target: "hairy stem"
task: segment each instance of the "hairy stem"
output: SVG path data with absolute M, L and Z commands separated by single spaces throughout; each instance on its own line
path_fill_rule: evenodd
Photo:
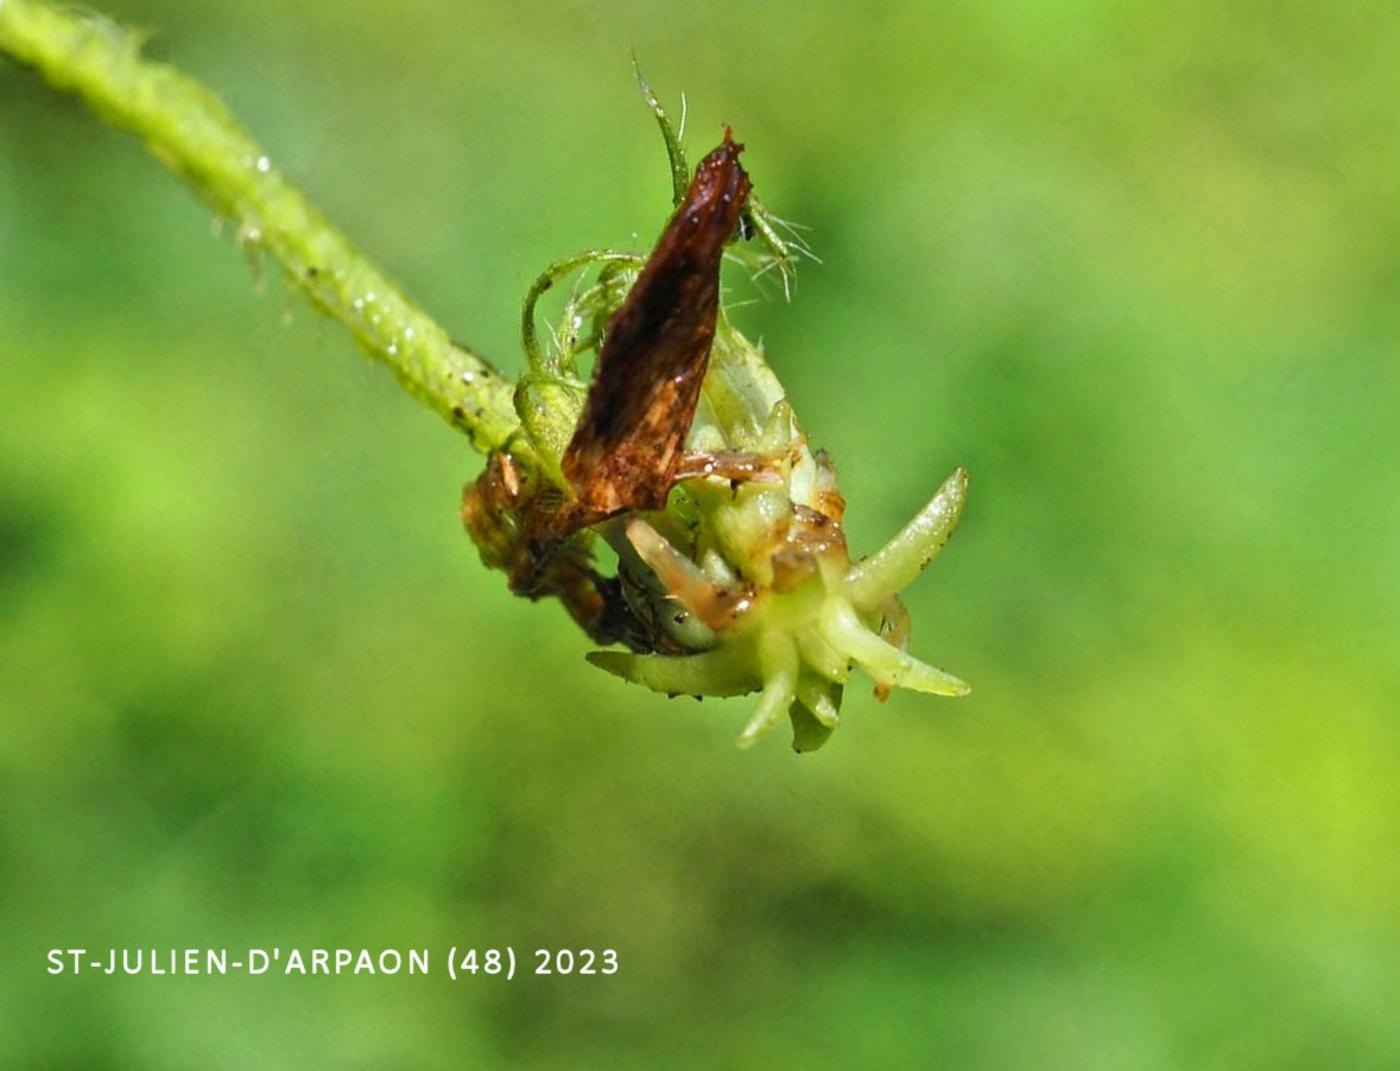
M 142 138 L 153 153 L 219 212 L 235 221 L 243 244 L 270 253 L 319 308 L 343 322 L 372 356 L 388 364 L 408 391 L 466 433 L 483 452 L 503 444 L 517 426 L 511 387 L 484 360 L 451 341 L 446 332 L 363 256 L 272 164 L 266 153 L 224 105 L 202 85 L 174 68 L 142 59 L 139 36 L 97 16 L 29 0 L 0 0 L 0 51 L 41 73 L 55 88 L 75 93 L 105 120 Z

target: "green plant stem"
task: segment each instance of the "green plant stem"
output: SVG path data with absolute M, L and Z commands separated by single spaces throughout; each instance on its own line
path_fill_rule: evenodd
M 42 74 L 54 88 L 75 93 L 105 120 L 142 138 L 153 153 L 220 213 L 234 220 L 243 245 L 271 254 L 318 307 L 345 323 L 370 355 L 388 364 L 408 391 L 464 431 L 482 451 L 501 446 L 517 426 L 510 385 L 483 360 L 450 340 L 449 334 L 362 256 L 280 172 L 243 126 L 209 90 L 179 70 L 141 58 L 139 36 L 99 17 L 30 0 L 0 0 L 0 50 Z

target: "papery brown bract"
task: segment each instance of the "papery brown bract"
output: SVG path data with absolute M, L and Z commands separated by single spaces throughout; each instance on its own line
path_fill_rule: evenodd
M 630 509 L 661 509 L 676 478 L 707 367 L 718 313 L 720 265 L 725 245 L 733 235 L 752 184 L 737 159 L 744 146 L 734 142 L 727 128 L 723 143 L 702 160 L 687 193 L 626 298 L 609 320 L 582 417 L 562 460 L 562 471 L 576 497 L 576 523 L 589 523 Z
M 488 565 L 508 571 L 512 591 L 530 598 L 558 596 L 578 623 L 599 644 L 623 643 L 634 650 L 668 649 L 672 641 L 640 619 L 623 594 L 620 579 L 602 577 L 592 566 L 578 533 L 592 524 L 632 509 L 660 509 L 677 479 L 708 363 L 718 315 L 720 266 L 725 246 L 734 233 L 751 185 L 737 158 L 742 150 L 726 129 L 724 141 L 700 163 L 692 183 L 622 304 L 610 318 L 582 415 L 561 461 L 568 489 L 549 487 L 521 472 L 507 451 L 496 451 L 481 478 L 466 489 L 462 516 Z M 706 472 L 745 465 L 746 459 L 708 458 Z

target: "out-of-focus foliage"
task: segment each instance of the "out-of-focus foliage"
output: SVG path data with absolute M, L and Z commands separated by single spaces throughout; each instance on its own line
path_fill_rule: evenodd
M 737 310 L 743 329 L 763 338 L 805 425 L 840 464 L 857 554 L 895 530 L 957 463 L 973 472 L 970 506 L 953 546 L 909 595 L 917 643 L 975 686 L 964 701 L 849 696 L 839 740 L 816 756 L 731 746 L 747 703 L 657 699 L 585 666 L 586 642 L 555 608 L 513 600 L 457 528 L 456 497 L 480 459 L 266 274 L 263 287 L 202 210 L 137 146 L 13 67 L 0 66 L 0 1059 L 6 1067 L 579 1066 L 1386 1067 L 1400 1049 L 1400 503 L 1395 477 L 1400 447 L 1400 113 L 1393 107 L 1400 10 L 1377 5 L 920 4 L 498 4 L 122 0 L 109 13 L 159 31 L 152 48 L 218 88 L 311 195 L 458 335 L 513 368 L 519 297 L 545 262 L 596 243 L 647 245 L 667 212 L 670 184 L 654 128 L 631 83 L 631 49 L 663 92 L 689 91 L 697 147 L 732 122 L 764 201 L 809 225 L 825 265 L 804 270 L 795 300 Z M 615 979 L 48 978 L 42 953 L 61 946 L 469 945 L 616 946 L 624 967 Z

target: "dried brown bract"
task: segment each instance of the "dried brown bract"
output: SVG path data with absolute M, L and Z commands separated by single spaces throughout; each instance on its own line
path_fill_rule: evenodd
M 688 191 L 625 300 L 610 319 L 580 424 L 563 457 L 562 469 L 585 517 L 596 519 L 628 510 L 662 508 L 676 477 L 698 401 L 714 337 L 719 299 L 719 269 L 725 246 L 734 234 L 752 184 L 737 158 L 742 149 L 726 129 L 724 142 L 701 162 Z

